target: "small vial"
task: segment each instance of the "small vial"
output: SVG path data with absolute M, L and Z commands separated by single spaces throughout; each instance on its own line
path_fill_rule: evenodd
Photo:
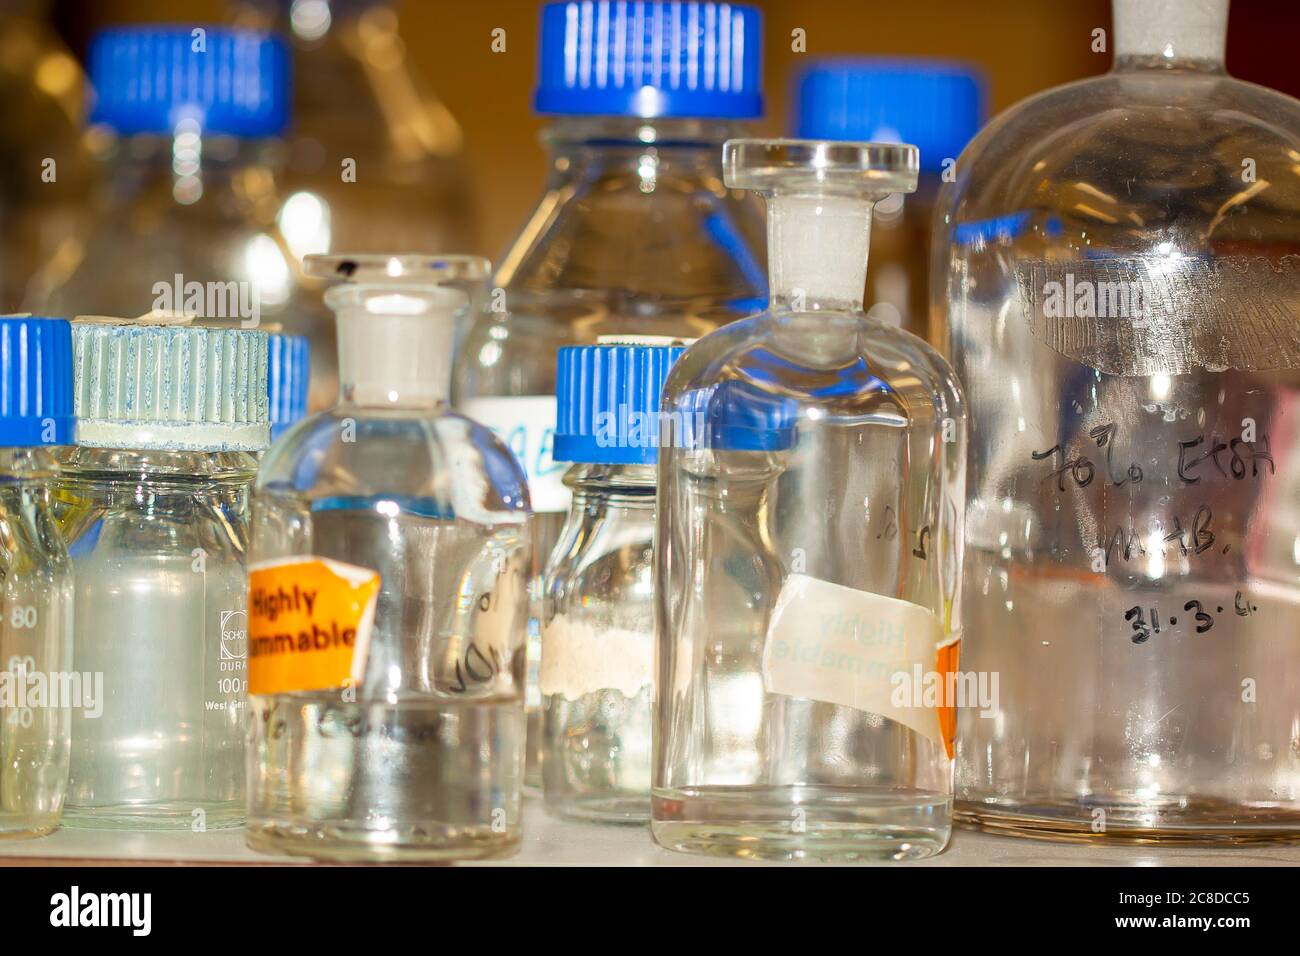
M 660 441 L 678 438 L 671 421 L 661 428 L 659 393 L 673 363 L 685 349 L 681 340 L 651 336 L 604 336 L 593 346 L 563 347 L 558 356 L 555 460 L 574 462 L 564 477 L 573 501 L 545 573 L 540 684 L 544 710 L 543 788 L 547 809 L 558 816 L 612 823 L 643 823 L 649 820 L 654 656 L 653 545 L 655 505 L 655 469 Z
M 519 845 L 523 767 L 525 637 L 531 552 L 527 482 L 513 454 L 490 431 L 448 408 L 453 332 L 470 299 L 459 284 L 482 282 L 489 264 L 475 257 L 368 256 L 307 258 L 311 275 L 349 280 L 327 291 L 326 302 L 337 314 L 341 387 L 337 406 L 300 421 L 278 440 L 262 464 L 255 492 L 250 590 L 249 846 L 269 852 L 358 861 L 467 859 L 507 855 Z
M 942 851 L 950 835 L 953 729 L 952 698 L 942 692 L 956 667 L 966 425 L 957 381 L 944 360 L 920 339 L 861 312 L 873 203 L 890 194 L 912 191 L 917 180 L 917 152 L 913 146 L 790 140 L 734 140 L 723 150 L 726 183 L 767 196 L 772 300 L 769 310 L 704 336 L 679 359 L 664 386 L 662 410 L 687 422 L 693 440 L 660 448 L 655 590 L 658 657 L 652 831 L 660 845 L 687 851 L 776 859 L 911 859 Z
M 65 823 L 75 826 L 204 830 L 240 824 L 243 818 L 248 498 L 259 452 L 268 445 L 267 336 L 262 331 L 194 326 L 181 320 L 155 325 L 147 319 L 73 322 L 78 444 L 66 456 L 59 488 L 59 511 L 75 569 L 75 667 L 82 674 L 102 675 L 105 695 L 101 715 L 73 712 L 73 752 Z
M 74 429 L 70 327 L 66 320 L 42 318 L 0 318 L 0 838 L 39 836 L 56 828 L 63 808 L 68 773 L 71 708 L 78 705 L 92 711 L 97 703 L 94 685 L 86 687 L 72 673 L 72 571 L 68 554 L 50 507 L 49 488 L 57 470 L 54 449 L 71 443 Z M 55 698 L 51 688 L 68 689 Z

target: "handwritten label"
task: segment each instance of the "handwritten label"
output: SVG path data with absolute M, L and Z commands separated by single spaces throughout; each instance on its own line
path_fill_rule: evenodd
M 363 680 L 381 577 L 375 571 L 324 558 L 302 557 L 262 562 L 249 569 L 248 693 L 262 695 L 358 686 Z
M 468 399 L 461 403 L 461 411 L 470 418 L 493 431 L 518 459 L 527 477 L 533 513 L 568 512 L 571 494 L 562 480 L 568 464 L 554 461 L 552 454 L 557 408 L 555 395 L 546 396 L 490 397 Z
M 945 686 L 957 667 L 958 637 L 945 640 L 943 627 L 934 612 L 913 603 L 844 586 L 800 574 L 790 574 L 781 588 L 769 623 L 762 659 L 764 685 L 767 692 L 846 706 L 888 717 L 943 745 L 951 758 L 955 725 L 954 700 L 944 699 L 939 706 L 899 706 L 894 691 L 900 680 L 911 681 L 916 673 L 934 673 Z

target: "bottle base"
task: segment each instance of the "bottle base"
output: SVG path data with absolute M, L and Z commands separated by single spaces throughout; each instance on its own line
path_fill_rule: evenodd
M 521 831 L 516 827 L 499 833 L 487 827 L 452 827 L 433 824 L 421 827 L 406 827 L 402 831 L 368 829 L 335 825 L 291 825 L 266 822 L 254 824 L 250 822 L 246 834 L 246 843 L 251 849 L 270 854 L 300 856 L 331 862 L 445 862 L 496 859 L 510 856 L 518 851 L 521 841 Z
M 1105 844 L 1216 845 L 1240 845 L 1300 842 L 1300 812 L 1275 808 L 1232 804 L 1225 801 L 1177 801 L 1160 807 L 1135 801 L 1097 801 L 1086 806 L 1080 803 L 1044 802 L 1008 804 L 958 800 L 954 808 L 953 821 L 967 829 L 1044 841 Z
M 639 795 L 579 796 L 569 795 L 562 799 L 548 798 L 544 808 L 550 816 L 564 820 L 605 825 L 643 826 L 651 821 L 651 803 L 648 793 Z
M 51 820 L 44 820 L 38 823 L 30 823 L 19 826 L 0 821 L 0 841 L 33 839 L 48 835 L 56 830 L 59 825 L 59 818 L 55 817 Z
M 128 804 L 93 807 L 65 806 L 61 826 L 77 829 L 166 830 L 188 830 L 198 832 L 239 827 L 244 823 L 245 809 L 242 803 L 201 804 L 185 803 L 136 805 Z
M 950 834 L 950 797 L 939 793 L 914 791 L 869 793 L 857 788 L 799 787 L 758 788 L 738 787 L 655 792 L 651 830 L 656 843 L 677 851 L 760 860 L 849 862 L 853 861 L 918 860 L 938 854 L 946 847 Z

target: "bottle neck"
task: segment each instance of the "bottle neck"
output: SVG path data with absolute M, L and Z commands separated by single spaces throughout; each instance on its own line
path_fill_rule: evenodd
M 577 463 L 565 473 L 564 482 L 574 494 L 574 509 L 627 508 L 654 511 L 657 467 L 652 464 L 617 464 Z
M 824 193 L 775 193 L 767 194 L 768 259 L 772 310 L 781 311 L 812 312 L 825 310 L 861 312 L 865 283 L 874 197 L 852 196 Z
M 1122 72 L 1146 69 L 1185 69 L 1203 72 L 1223 72 L 1224 66 L 1229 0 L 1113 0 L 1115 70 Z
M 338 339 L 339 403 L 376 408 L 409 409 L 432 409 L 449 400 L 456 317 L 467 304 L 467 295 L 457 290 L 443 287 L 343 285 L 327 291 L 326 302 L 336 313 Z
M 13 480 L 38 479 L 49 478 L 57 469 L 55 450 L 47 446 L 10 446 L 0 448 L 0 483 Z
M 93 136 L 95 152 L 105 166 L 104 180 L 112 198 L 127 200 L 147 190 L 167 190 L 176 206 L 191 206 L 207 198 L 233 194 L 242 207 L 259 208 L 272 206 L 276 188 L 274 177 L 281 160 L 277 142 L 244 140 L 230 137 L 179 132 L 172 136 L 145 134 L 119 138 L 109 133 L 98 133 Z
M 741 133 L 743 127 L 733 122 L 716 120 L 662 119 L 651 120 L 627 117 L 566 116 L 557 119 L 543 132 L 542 141 L 550 153 L 552 178 L 571 180 L 597 174 L 624 174 L 636 176 L 647 190 L 652 189 L 657 178 L 668 175 L 705 180 L 708 188 L 721 190 L 720 159 L 722 144 Z

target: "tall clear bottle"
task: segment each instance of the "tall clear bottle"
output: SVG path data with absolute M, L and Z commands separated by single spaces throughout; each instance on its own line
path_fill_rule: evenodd
M 557 392 L 559 403 L 554 453 L 557 460 L 574 462 L 564 477 L 573 494 L 572 507 L 545 572 L 540 685 L 544 710 L 543 778 L 547 810 L 559 816 L 610 823 L 644 823 L 649 820 L 654 652 L 653 543 L 655 520 L 655 466 L 661 441 L 675 438 L 674 422 L 659 417 L 660 392 L 670 369 L 685 345 L 668 337 L 602 336 L 596 345 L 566 347 L 560 353 Z
M 280 138 L 290 121 L 288 52 L 281 41 L 263 33 L 210 26 L 141 25 L 100 31 L 91 44 L 88 70 L 95 97 L 86 137 L 98 166 L 91 220 L 83 233 L 47 263 L 28 286 L 27 308 L 52 314 L 134 316 L 152 312 L 182 313 L 207 324 L 247 325 L 275 320 L 291 332 L 315 336 L 329 320 L 316 295 L 308 293 L 275 217 L 280 199 L 277 177 L 285 147 Z M 320 369 L 321 382 L 332 382 L 332 368 Z M 333 397 L 327 394 L 317 400 L 323 406 Z
M 965 663 L 1000 676 L 1000 704 L 986 718 L 963 711 L 957 770 L 957 806 L 965 819 L 1003 832 L 1087 839 L 1244 840 L 1300 836 L 1300 669 L 1295 664 L 1300 614 L 1300 509 L 1296 507 L 1300 462 L 1300 102 L 1223 73 L 1228 0 L 1115 0 L 1112 72 L 1040 94 L 1003 113 L 965 150 L 936 220 L 935 308 L 950 324 L 951 353 L 970 398 L 975 432 L 968 486 Z
M 267 335 L 255 330 L 98 320 L 73 323 L 78 444 L 65 455 L 57 487 L 57 514 L 69 545 L 75 576 L 75 668 L 84 675 L 102 675 L 104 692 L 100 713 L 74 710 L 72 758 L 65 821 L 69 826 L 206 830 L 239 824 L 243 818 L 248 501 L 259 452 L 268 446 Z
M 73 634 L 72 568 L 64 542 L 51 510 L 49 488 L 57 471 L 56 449 L 72 443 L 74 429 L 71 333 L 66 320 L 41 318 L 0 318 L 0 838 L 38 836 L 53 830 L 60 820 L 68 779 L 72 707 L 82 707 L 92 712 L 99 702 L 93 681 L 87 687 L 72 670 Z
M 741 140 L 728 143 L 723 157 L 728 185 L 756 190 L 768 198 L 771 310 L 701 338 L 678 362 L 665 385 L 662 411 L 681 417 L 692 440 L 660 449 L 656 579 L 658 654 L 652 829 L 657 842 L 674 849 L 761 858 L 917 858 L 940 852 L 950 833 L 952 699 L 924 693 L 955 670 L 958 644 L 965 426 L 960 390 L 946 362 L 921 339 L 862 314 L 872 204 L 885 196 L 915 189 L 918 153 L 912 146 L 784 140 Z
M 723 186 L 718 159 L 723 140 L 737 134 L 737 123 L 761 116 L 761 22 L 758 10 L 724 2 L 550 3 L 543 7 L 537 111 L 554 118 L 542 138 L 551 156 L 545 193 L 495 270 L 489 310 L 476 319 L 458 352 L 453 398 L 460 409 L 493 429 L 516 453 L 528 474 L 534 513 L 534 604 L 530 634 L 530 781 L 538 782 L 541 727 L 536 665 L 539 658 L 541 574 L 564 520 L 571 496 L 562 479 L 566 468 L 552 456 L 557 350 L 566 345 L 593 343 L 601 334 L 651 334 L 693 338 L 762 307 L 766 295 L 761 263 L 761 219 L 753 202 Z
M 280 438 L 262 463 L 255 492 L 250 597 L 249 844 L 257 849 L 339 860 L 428 860 L 501 856 L 519 844 L 525 722 L 523 696 L 530 550 L 527 482 L 510 450 L 486 428 L 448 408 L 454 325 L 470 299 L 457 284 L 482 283 L 489 264 L 475 257 L 308 257 L 313 275 L 349 280 L 326 293 L 338 321 L 340 396 L 334 409 L 305 418 Z

